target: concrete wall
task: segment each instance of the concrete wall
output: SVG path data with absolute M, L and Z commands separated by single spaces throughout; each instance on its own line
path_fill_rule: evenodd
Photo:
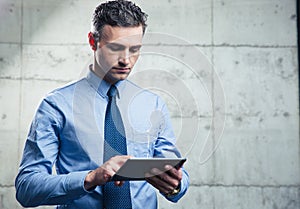
M 286 208 L 293 209 L 300 208 L 300 178 L 298 69 L 296 33 L 296 0 L 192 0 L 186 1 L 164 0 L 136 1 L 149 15 L 149 36 L 145 37 L 145 47 L 131 79 L 143 86 L 151 89 L 162 95 L 168 104 L 178 139 L 178 145 L 188 160 L 186 166 L 190 174 L 191 186 L 187 194 L 177 205 L 171 204 L 160 198 L 160 208 L 193 208 L 214 209 L 225 208 L 232 209 L 239 208 L 248 209 L 256 208 L 277 209 Z M 99 1 L 93 0 L 46 0 L 0 0 L 0 7 L 0 167 L 0 209 L 22 208 L 14 198 L 14 180 L 18 167 L 29 125 L 36 108 L 43 95 L 55 88 L 77 78 L 91 61 L 92 53 L 87 44 L 87 34 L 89 30 L 91 13 Z

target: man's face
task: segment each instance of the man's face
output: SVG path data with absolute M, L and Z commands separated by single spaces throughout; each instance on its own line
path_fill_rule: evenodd
M 97 48 L 95 52 L 95 65 L 94 67 L 95 73 L 101 77 L 108 82 L 112 84 L 116 83 L 117 81 L 126 79 L 134 66 L 139 56 L 140 49 L 142 45 L 142 41 L 143 33 L 142 26 L 132 27 L 113 27 L 106 24 L 103 29 L 101 40 L 97 44 Z

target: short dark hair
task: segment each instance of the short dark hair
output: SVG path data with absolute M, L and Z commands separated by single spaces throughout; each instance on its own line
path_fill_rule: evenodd
M 115 1 L 110 1 L 103 3 L 96 7 L 93 15 L 92 22 L 92 32 L 96 40 L 99 41 L 101 38 L 103 27 L 106 25 L 124 27 L 132 27 L 142 25 L 143 29 L 143 34 L 147 26 L 146 22 L 147 18 L 147 14 L 142 11 L 137 5 L 130 1 L 122 0 L 113 0 Z

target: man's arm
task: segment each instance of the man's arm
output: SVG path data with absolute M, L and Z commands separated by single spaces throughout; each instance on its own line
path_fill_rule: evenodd
M 52 175 L 52 168 L 60 150 L 60 133 L 63 128 L 62 126 L 64 118 L 61 111 L 55 106 L 54 102 L 50 102 L 49 99 L 44 99 L 38 109 L 31 126 L 25 146 L 23 156 L 18 175 L 15 182 L 16 190 L 16 197 L 22 206 L 29 207 L 33 207 L 41 205 L 61 205 L 66 204 L 87 194 L 97 186 L 105 184 L 125 162 L 130 156 L 117 156 L 112 158 L 96 169 L 95 170 L 77 171 L 75 166 L 74 172 L 67 174 Z M 116 185 L 121 186 L 123 182 L 116 182 Z
M 16 192 L 16 198 L 23 206 L 32 207 L 40 205 L 65 204 L 87 193 L 83 186 L 85 177 L 89 171 L 83 171 L 71 173 L 63 175 L 51 175 L 53 165 L 56 160 L 59 149 L 59 134 L 61 127 L 62 116 L 53 104 L 47 100 L 43 100 L 37 111 L 31 126 L 25 146 L 23 156 L 18 175 L 15 180 Z
M 173 202 L 177 202 L 186 192 L 189 186 L 189 177 L 187 171 L 183 167 L 177 169 L 170 166 L 166 168 L 167 172 L 162 172 L 157 169 L 152 169 L 151 172 L 146 175 L 146 181 L 156 188 L 169 200 Z M 162 114 L 161 129 L 158 139 L 156 141 L 155 146 L 154 157 L 173 158 L 180 158 L 181 155 L 175 144 L 176 142 L 175 137 L 171 123 L 169 114 L 166 106 L 161 99 L 158 99 L 158 105 Z M 175 194 L 171 194 L 175 192 Z

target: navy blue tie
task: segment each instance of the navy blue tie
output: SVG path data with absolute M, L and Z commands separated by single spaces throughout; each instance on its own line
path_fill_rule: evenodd
M 113 84 L 109 90 L 107 94 L 109 98 L 105 117 L 104 138 L 104 162 L 105 162 L 115 155 L 127 155 L 127 148 L 124 127 L 122 120 L 121 115 L 116 103 L 116 97 L 117 89 Z M 103 193 L 104 207 L 108 209 L 130 209 L 132 208 L 130 192 L 129 182 L 127 181 L 120 187 L 115 186 L 113 182 L 109 182 L 104 185 L 103 189 Z

